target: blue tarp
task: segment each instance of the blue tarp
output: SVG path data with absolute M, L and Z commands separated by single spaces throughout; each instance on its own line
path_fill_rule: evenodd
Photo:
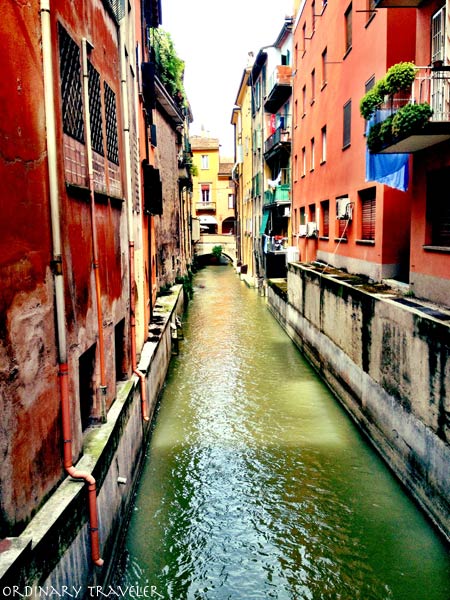
M 391 154 L 372 154 L 366 149 L 366 181 L 376 181 L 402 191 L 408 190 L 409 172 L 409 154 L 405 153 Z M 367 133 L 372 125 L 385 119 L 390 113 L 387 111 L 377 111 L 377 115 L 369 121 L 367 127 Z

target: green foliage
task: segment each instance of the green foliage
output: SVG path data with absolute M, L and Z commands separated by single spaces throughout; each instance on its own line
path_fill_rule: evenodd
M 222 253 L 222 246 L 218 245 L 213 247 L 212 252 L 213 256 L 217 258 L 218 259 L 221 257 Z
M 193 296 L 194 292 L 193 283 L 193 275 L 192 271 L 188 270 L 188 274 L 184 276 L 176 276 L 176 283 L 182 284 L 186 300 L 190 300 Z
M 390 116 L 383 121 L 372 126 L 367 139 L 367 144 L 370 152 L 375 153 L 379 152 L 382 148 L 390 143 L 396 138 L 403 138 L 419 131 L 425 126 L 432 114 L 432 109 L 426 102 L 422 104 L 409 104 L 399 109 L 395 114 Z
M 171 96 L 184 105 L 186 96 L 183 82 L 185 65 L 184 61 L 179 58 L 176 52 L 170 33 L 167 32 L 160 28 L 150 28 L 150 35 L 151 45 L 155 55 L 155 59 L 158 75 Z
M 380 93 L 376 86 L 365 94 L 360 103 L 360 113 L 366 120 L 370 119 L 378 108 L 383 102 L 384 98 Z
M 432 110 L 429 104 L 425 103 L 421 104 L 409 104 L 398 110 L 394 116 L 392 123 L 392 134 L 397 137 L 400 136 L 405 136 L 421 129 L 428 121 L 432 114 Z
M 418 70 L 414 63 L 410 62 L 400 62 L 390 67 L 385 77 L 387 90 L 389 94 L 394 94 L 400 91 L 408 89 L 412 84 Z
M 400 62 L 390 67 L 385 77 L 379 80 L 372 89 L 367 92 L 360 102 L 360 114 L 367 120 L 371 118 L 384 101 L 384 96 L 388 95 L 392 95 L 398 92 L 406 90 L 412 85 L 418 70 L 416 66 L 410 62 Z

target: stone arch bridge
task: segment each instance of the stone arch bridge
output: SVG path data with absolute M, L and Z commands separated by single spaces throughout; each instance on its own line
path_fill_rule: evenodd
M 210 234 L 205 233 L 200 235 L 200 239 L 195 242 L 195 255 L 198 257 L 211 255 L 212 251 L 215 246 L 222 246 L 222 254 L 226 257 L 236 266 L 236 236 L 229 234 Z

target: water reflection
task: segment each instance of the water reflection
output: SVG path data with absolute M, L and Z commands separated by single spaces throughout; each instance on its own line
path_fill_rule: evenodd
M 127 539 L 127 557 L 123 584 L 153 585 L 161 596 L 175 600 L 261 600 L 273 598 L 279 600 L 450 600 L 450 560 L 440 539 L 352 425 L 347 416 L 268 313 L 263 300 L 241 283 L 229 266 L 206 269 L 196 276 L 197 292 L 189 310 L 181 352 L 172 363 Z

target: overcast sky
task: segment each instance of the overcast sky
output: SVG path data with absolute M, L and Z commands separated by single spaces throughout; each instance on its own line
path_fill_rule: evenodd
M 191 107 L 194 119 L 190 130 L 192 134 L 199 134 L 203 128 L 214 137 L 220 138 L 222 157 L 233 157 L 234 152 L 231 116 L 239 85 L 251 51 L 256 55 L 261 47 L 274 43 L 280 32 L 286 15 L 291 15 L 293 0 L 229 0 L 222 2 L 211 0 L 162 0 L 162 28 L 170 32 L 178 55 L 186 63 L 185 74 L 185 88 Z

